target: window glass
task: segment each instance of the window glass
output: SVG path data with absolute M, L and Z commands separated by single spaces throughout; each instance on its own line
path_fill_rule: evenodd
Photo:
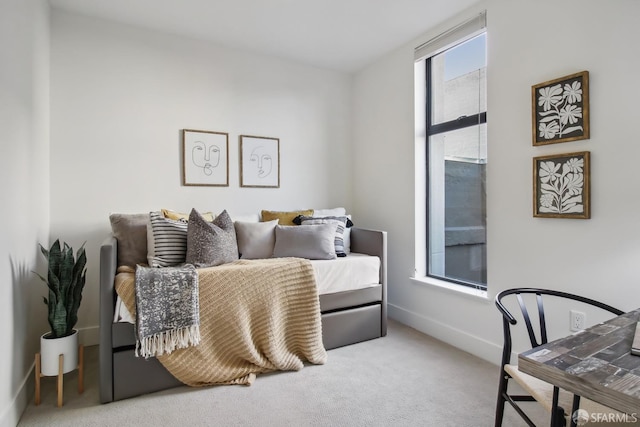
M 473 126 L 434 135 L 429 140 L 429 234 L 429 275 L 466 282 L 480 286 L 486 285 L 486 123 L 478 126 Z
M 486 290 L 487 278 L 486 249 L 486 177 L 487 155 L 486 74 L 486 37 L 484 33 L 426 60 L 427 94 L 427 178 L 428 222 L 427 275 Z
M 431 119 L 433 125 L 457 119 L 463 116 L 469 116 L 486 111 L 486 79 L 485 75 L 486 67 L 485 42 L 487 37 L 483 34 L 462 43 L 436 56 L 431 59 L 431 67 L 432 83 L 431 87 L 432 101 L 437 108 L 433 108 L 431 112 Z

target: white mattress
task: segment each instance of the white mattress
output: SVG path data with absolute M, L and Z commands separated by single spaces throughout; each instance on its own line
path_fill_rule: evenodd
M 345 257 L 340 257 L 334 260 L 310 260 L 314 269 L 318 291 L 320 295 L 364 288 L 379 283 L 379 277 L 380 261 L 379 257 L 356 253 L 351 253 Z
M 340 257 L 334 260 L 310 260 L 314 269 L 319 295 L 348 291 L 365 288 L 379 283 L 379 277 L 380 261 L 379 257 L 351 252 L 347 257 Z M 134 323 L 134 320 L 124 305 L 118 296 L 115 308 L 114 322 L 123 322 Z

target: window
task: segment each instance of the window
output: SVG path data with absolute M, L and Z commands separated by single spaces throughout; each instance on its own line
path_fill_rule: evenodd
M 450 33 L 448 42 L 424 58 L 424 87 L 424 152 L 426 169 L 425 173 L 426 227 L 426 275 L 432 277 L 485 290 L 487 285 L 486 238 L 486 176 L 487 154 L 486 55 L 486 34 L 484 30 L 484 13 L 480 18 L 455 28 L 453 41 Z

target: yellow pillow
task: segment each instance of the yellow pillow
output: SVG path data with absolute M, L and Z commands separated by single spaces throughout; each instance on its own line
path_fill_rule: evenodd
M 291 211 L 275 211 L 261 210 L 261 221 L 264 222 L 278 219 L 280 225 L 295 225 L 293 221 L 298 215 L 313 216 L 313 209 L 307 209 L 309 210 Z
M 177 212 L 167 209 L 161 209 L 163 216 L 166 218 L 174 220 L 183 220 L 188 221 L 189 217 L 189 213 L 183 213 Z M 205 218 L 206 221 L 211 222 L 214 220 L 214 215 L 210 212 L 200 214 Z

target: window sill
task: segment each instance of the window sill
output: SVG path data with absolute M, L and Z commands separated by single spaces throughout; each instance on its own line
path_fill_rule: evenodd
M 449 282 L 431 277 L 411 277 L 410 280 L 415 283 L 421 285 L 435 288 L 449 293 L 453 293 L 485 302 L 490 303 L 486 290 L 479 290 L 470 287 Z

